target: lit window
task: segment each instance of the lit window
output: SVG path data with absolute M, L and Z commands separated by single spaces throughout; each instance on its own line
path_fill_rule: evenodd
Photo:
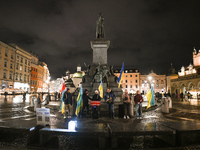
M 22 67 L 23 68 L 20 64 L 20 71 L 22 71 Z

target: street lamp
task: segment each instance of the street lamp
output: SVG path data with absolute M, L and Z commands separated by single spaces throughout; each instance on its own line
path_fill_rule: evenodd
M 50 100 L 50 93 L 49 92 L 50 88 L 50 84 L 49 86 L 51 77 L 49 75 L 48 77 L 48 81 L 47 79 L 48 83 L 47 81 L 48 85 L 48 99 L 50 102 L 51 98 Z

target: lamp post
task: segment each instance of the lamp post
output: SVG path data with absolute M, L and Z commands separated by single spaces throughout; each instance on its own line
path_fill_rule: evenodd
M 49 86 L 51 77 L 49 75 L 48 77 L 48 81 L 47 79 L 48 85 L 48 101 L 51 101 L 50 96 L 50 84 Z

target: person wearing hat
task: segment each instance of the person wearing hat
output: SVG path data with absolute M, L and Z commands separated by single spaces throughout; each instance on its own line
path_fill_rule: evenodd
M 64 89 L 67 91 L 64 92 L 63 99 L 65 105 L 64 114 L 64 118 L 66 118 L 66 110 L 68 110 L 68 114 L 71 115 L 71 111 L 72 101 L 72 96 L 70 92 L 70 89 L 68 88 Z
M 83 113 L 86 106 L 87 110 L 87 114 L 89 114 L 89 108 L 88 99 L 93 100 L 89 97 L 88 92 L 88 91 L 89 90 L 85 89 L 82 96 L 83 102 L 82 115 L 83 117 Z
M 93 96 L 92 100 L 95 101 L 100 101 L 101 99 L 100 95 L 97 93 L 99 93 L 98 90 L 95 90 L 95 94 Z

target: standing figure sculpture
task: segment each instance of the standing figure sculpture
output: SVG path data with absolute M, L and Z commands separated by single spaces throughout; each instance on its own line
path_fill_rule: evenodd
M 105 37 L 104 26 L 104 19 L 101 13 L 99 13 L 99 17 L 97 21 L 96 32 L 96 38 L 107 38 Z

